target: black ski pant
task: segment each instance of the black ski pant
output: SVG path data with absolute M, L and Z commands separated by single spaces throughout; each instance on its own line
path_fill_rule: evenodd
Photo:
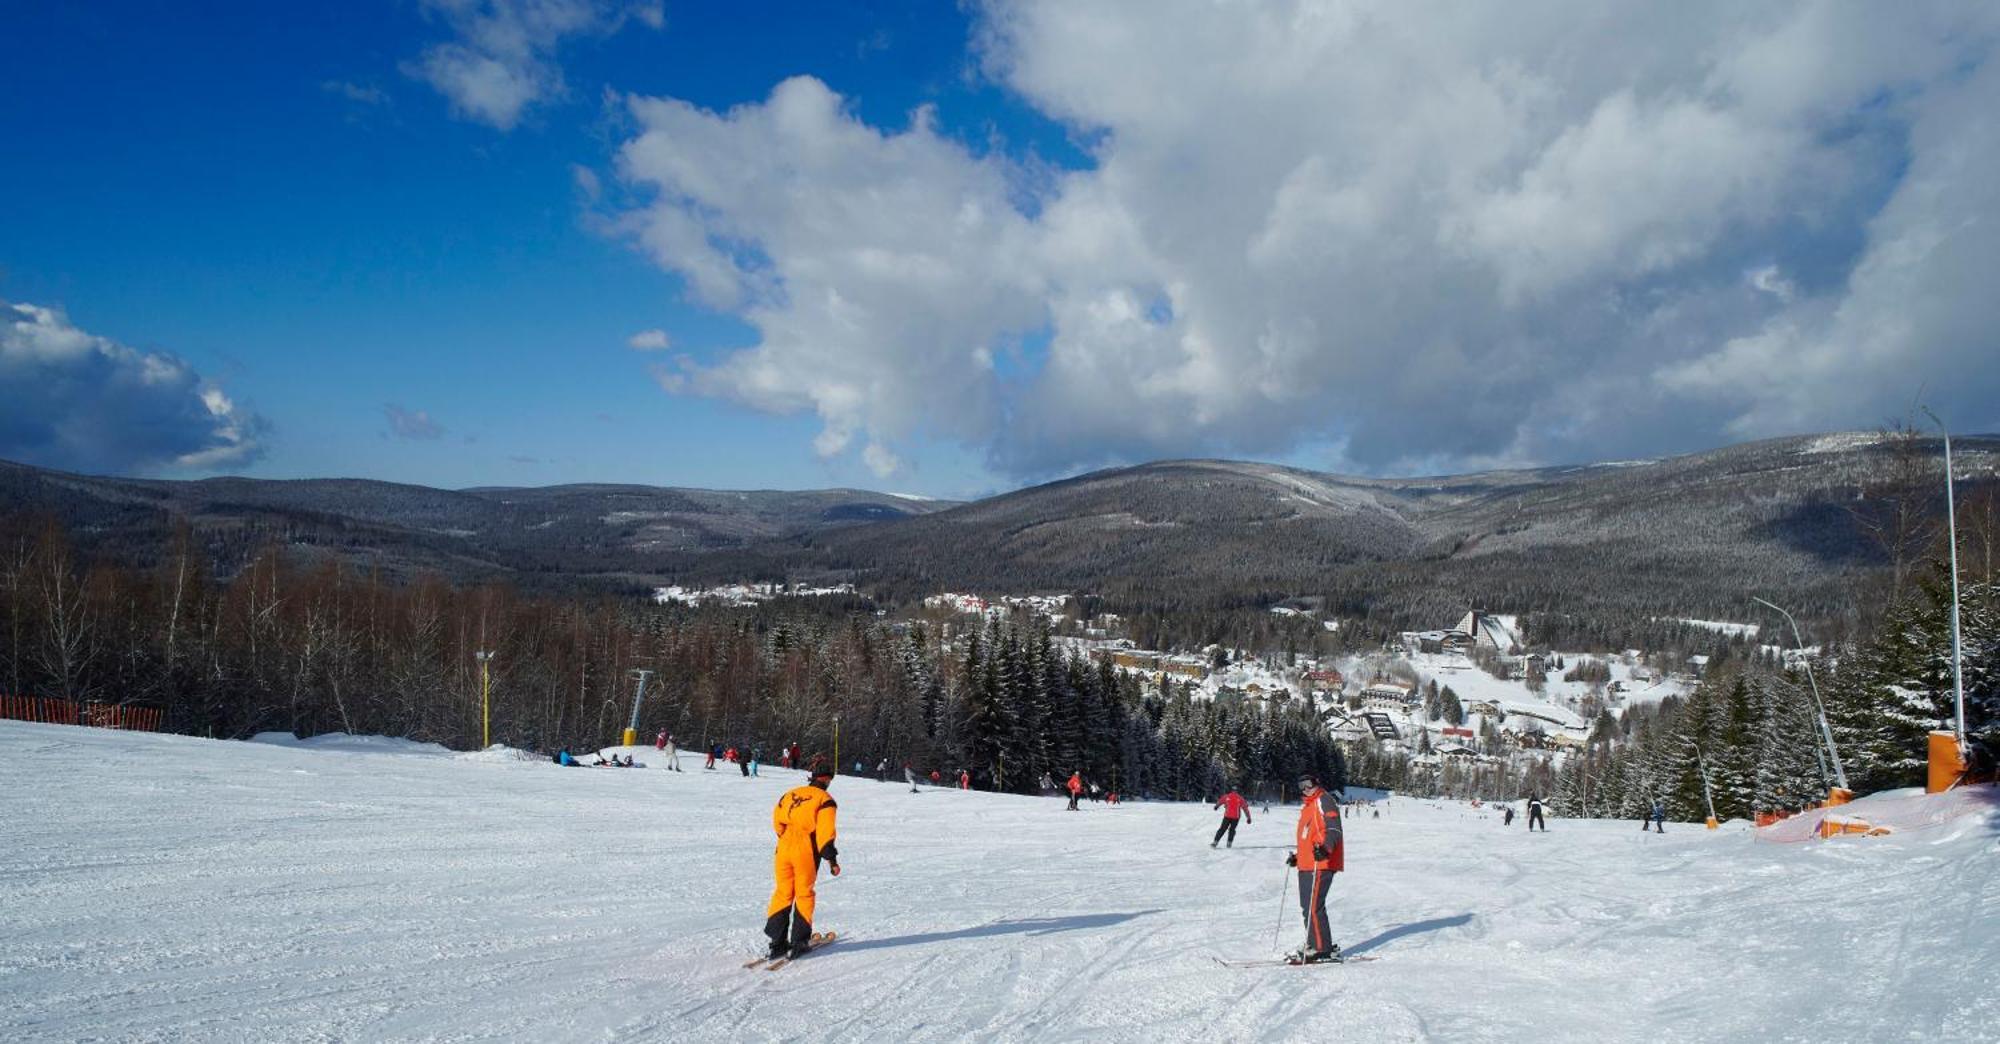
M 1326 909 L 1327 894 L 1336 871 L 1299 869 L 1297 876 L 1302 914 L 1306 929 L 1306 949 L 1308 953 L 1327 954 L 1333 949 Z
M 1546 831 L 1546 824 L 1543 818 L 1542 813 L 1538 810 L 1531 810 L 1529 814 L 1528 825 L 1528 829 L 1532 831 L 1539 825 L 1544 832 Z
M 1232 846 L 1239 820 L 1235 817 L 1224 817 L 1215 834 L 1212 845 L 1222 841 L 1226 835 L 1231 846 Z
M 1081 792 L 1071 792 L 1067 808 L 1070 810 L 1078 810 L 1078 803 Z

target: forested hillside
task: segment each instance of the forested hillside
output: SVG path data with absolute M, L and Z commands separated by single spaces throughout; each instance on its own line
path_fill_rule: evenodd
M 1008 626 L 936 633 L 878 618 L 864 599 L 782 599 L 749 609 L 657 605 L 634 599 L 524 596 L 503 585 L 454 586 L 437 577 L 403 584 L 330 561 L 300 566 L 269 550 L 232 577 L 221 578 L 184 533 L 154 569 L 140 570 L 79 558 L 61 528 L 0 525 L 0 692 L 162 708 L 167 729 L 202 735 L 243 738 L 263 731 L 379 733 L 474 749 L 482 740 L 481 678 L 475 652 L 490 650 L 491 739 L 528 750 L 588 749 L 613 739 L 630 712 L 636 667 L 656 672 L 638 720 L 646 736 L 665 729 L 690 748 L 715 743 L 771 753 L 791 742 L 831 753 L 838 719 L 841 761 L 969 772 L 978 788 L 1033 791 L 1044 773 L 1082 772 L 1094 784 L 1136 795 L 1198 799 L 1227 777 L 1272 785 L 1307 767 L 1342 779 L 1340 754 L 1311 707 L 1195 703 L 1184 693 L 1144 696 L 1138 680 L 1056 650 L 1045 629 Z

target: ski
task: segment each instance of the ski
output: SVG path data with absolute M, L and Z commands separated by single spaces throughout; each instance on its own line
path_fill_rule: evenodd
M 1213 960 L 1224 967 L 1241 968 L 1290 966 L 1310 966 L 1318 964 L 1362 963 L 1377 960 L 1377 957 L 1368 955 L 1338 957 L 1329 961 L 1317 962 L 1294 961 L 1287 958 L 1234 959 L 1212 956 Z
M 809 940 L 809 947 L 806 956 L 836 941 L 837 934 L 832 931 L 822 933 L 814 933 Z M 768 963 L 764 965 L 765 970 L 775 971 L 798 959 L 800 955 L 789 955 L 774 959 L 769 959 Z

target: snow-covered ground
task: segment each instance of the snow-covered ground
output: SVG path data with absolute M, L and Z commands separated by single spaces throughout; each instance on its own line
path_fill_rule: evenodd
M 1554 821 L 1546 835 L 1502 828 L 1490 811 L 1394 799 L 1383 817 L 1350 819 L 1348 867 L 1332 888 L 1336 935 L 1349 951 L 1380 960 L 1326 968 L 1223 968 L 1210 958 L 1264 956 L 1301 935 L 1282 864 L 1293 810 L 1273 807 L 1242 830 L 1235 850 L 1209 850 L 1214 813 L 1192 805 L 1091 806 L 1072 815 L 1058 802 L 838 779 L 844 876 L 821 879 L 821 925 L 844 933 L 835 947 L 776 973 L 739 967 L 758 948 L 772 849 L 768 810 L 796 772 L 745 779 L 733 772 L 583 769 L 356 742 L 293 747 L 0 722 L 0 1040 L 950 1040 L 1765 1041 L 1986 1040 L 2000 1017 L 1990 972 L 2000 954 L 2000 821 L 1981 814 L 1921 833 L 1787 845 L 1759 843 L 1743 825 L 1642 836 L 1632 822 Z

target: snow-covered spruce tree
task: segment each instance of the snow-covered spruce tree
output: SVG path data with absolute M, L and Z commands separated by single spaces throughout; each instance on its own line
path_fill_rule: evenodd
M 1795 673 L 1766 677 L 1756 691 L 1757 701 L 1753 791 L 1751 802 L 1754 811 L 1796 810 L 1825 797 L 1830 781 L 1816 715 L 1805 679 Z
M 1943 604 L 1935 604 L 1921 589 L 1890 607 L 1874 637 L 1853 652 L 1822 691 L 1838 750 L 1851 788 L 1860 793 L 1919 784 L 1924 770 L 1927 733 L 1941 725 L 1936 691 L 1941 687 L 1949 702 L 1950 682 L 1948 618 Z M 1934 669 L 1933 644 L 1941 631 L 1945 653 L 1941 678 Z
M 1934 562 L 1904 600 L 1891 608 L 1874 638 L 1861 648 L 1831 688 L 1828 710 L 1852 786 L 1860 792 L 1922 784 L 1926 772 L 1928 732 L 1952 728 L 1956 712 L 1953 688 L 1950 616 L 1951 594 L 1949 577 L 1943 562 Z M 1961 625 L 1964 653 L 1967 729 L 1978 749 L 1991 751 L 1996 741 L 1995 661 L 2000 631 L 1994 583 L 1982 580 L 1961 585 Z
M 1990 579 L 1963 586 L 1961 594 L 1961 628 L 1963 639 L 1963 664 L 1967 733 L 1974 750 L 1975 769 L 1990 777 L 2000 762 L 2000 583 Z
M 1716 812 L 1720 819 L 1750 818 L 1754 812 L 1757 754 L 1757 709 L 1760 703 L 1757 679 L 1747 671 L 1735 678 L 1719 707 L 1720 712 L 1714 749 L 1704 748 Z

